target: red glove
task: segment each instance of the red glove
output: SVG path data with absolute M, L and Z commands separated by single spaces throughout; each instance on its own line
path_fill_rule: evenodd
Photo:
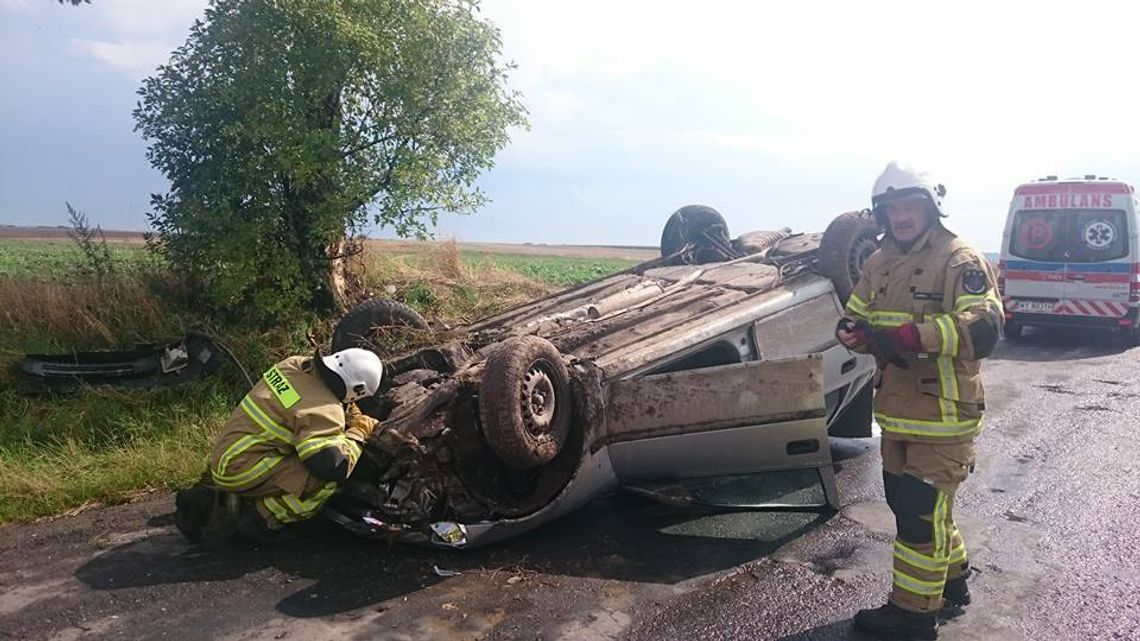
M 916 353 L 922 350 L 920 335 L 916 325 L 913 323 L 906 324 L 886 331 L 884 333 L 889 341 L 893 351 L 897 353 Z
M 904 369 L 910 367 L 905 355 L 921 351 L 921 339 L 917 327 L 913 322 L 891 329 L 874 329 L 865 319 L 853 320 L 845 317 L 840 320 L 836 330 L 837 336 L 840 330 L 854 335 L 879 362 L 880 368 L 884 368 L 888 363 Z
M 853 320 L 847 317 L 842 317 L 838 323 L 835 331 L 837 340 L 842 344 L 850 349 L 863 345 L 870 345 L 873 339 L 873 328 L 865 319 Z M 856 341 L 854 344 L 848 345 L 840 335 L 840 331 L 854 337 Z

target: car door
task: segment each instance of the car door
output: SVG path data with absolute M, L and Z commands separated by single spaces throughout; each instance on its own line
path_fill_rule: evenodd
M 779 471 L 812 471 L 821 483 L 826 506 L 839 507 L 827 437 L 827 421 L 823 382 L 823 357 L 818 352 L 804 355 L 645 376 L 610 382 L 606 408 L 606 443 L 613 468 L 622 484 L 630 485 L 677 480 L 736 476 Z
M 1070 211 L 1068 219 L 1069 225 L 1066 231 L 1066 271 L 1065 298 L 1070 314 L 1098 317 L 1122 318 L 1128 312 L 1132 266 L 1129 257 L 1130 250 L 1128 220 L 1125 211 L 1118 209 L 1085 209 Z
M 1066 220 L 1064 211 L 1055 209 L 1026 209 L 1015 211 L 1010 222 L 1008 253 L 1003 266 L 1005 270 L 1004 296 L 1009 302 L 1011 311 L 1035 314 L 1050 314 L 1061 313 L 1066 296 L 1066 274 L 1064 231 Z

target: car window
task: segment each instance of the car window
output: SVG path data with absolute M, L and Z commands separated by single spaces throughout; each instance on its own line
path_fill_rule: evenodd
M 1086 209 L 1046 209 L 1042 210 L 1024 210 L 1016 212 L 1010 235 L 1010 254 L 1017 257 L 1037 261 L 1079 263 L 1109 261 L 1125 257 L 1129 252 L 1127 218 L 1123 210 Z
M 816 297 L 759 321 L 755 324 L 754 337 L 761 360 L 768 360 L 823 351 L 836 344 L 835 328 L 841 314 L 835 298 L 829 295 Z
M 782 507 L 815 507 L 826 503 L 826 497 L 817 469 L 799 469 L 687 479 L 656 485 L 640 485 L 632 489 L 637 493 L 673 505 L 730 508 L 736 509 Z
M 711 344 L 697 351 L 673 361 L 668 362 L 648 372 L 647 375 L 653 375 L 692 370 L 738 363 L 742 361 L 739 350 L 730 342 L 722 340 Z

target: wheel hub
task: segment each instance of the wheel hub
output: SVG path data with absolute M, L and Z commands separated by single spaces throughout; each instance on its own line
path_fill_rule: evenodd
M 523 419 L 529 431 L 536 436 L 547 432 L 553 420 L 555 409 L 555 395 L 554 386 L 550 375 L 540 363 L 529 369 L 524 377 L 520 398 Z
M 849 264 L 850 273 L 853 281 L 857 281 L 861 277 L 864 264 L 867 259 L 879 248 L 874 238 L 862 237 L 854 245 L 851 252 L 851 258 Z

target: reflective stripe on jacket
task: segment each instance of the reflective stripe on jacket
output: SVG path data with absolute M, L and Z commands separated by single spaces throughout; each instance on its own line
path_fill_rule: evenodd
M 875 328 L 891 328 L 914 322 L 918 328 L 924 353 L 909 356 L 907 369 L 888 365 L 881 375 L 881 384 L 874 400 L 875 416 L 886 435 L 905 440 L 946 442 L 970 440 L 979 429 L 985 401 L 979 361 L 990 354 L 997 340 L 1004 317 L 993 268 L 986 259 L 937 223 L 906 252 L 888 238 L 881 249 L 866 260 L 861 278 L 846 306 L 848 315 L 867 319 Z
M 345 436 L 345 410 L 343 405 L 320 379 L 307 357 L 295 356 L 284 360 L 268 370 L 241 401 L 229 418 L 217 440 L 210 456 L 210 471 L 215 483 L 223 490 L 239 493 L 255 487 L 274 475 L 279 463 L 286 457 L 295 456 L 304 461 L 326 448 L 337 447 L 354 467 L 361 451 L 359 444 Z M 294 494 L 300 496 L 309 478 L 301 466 L 284 466 L 290 469 L 285 478 L 273 479 Z

